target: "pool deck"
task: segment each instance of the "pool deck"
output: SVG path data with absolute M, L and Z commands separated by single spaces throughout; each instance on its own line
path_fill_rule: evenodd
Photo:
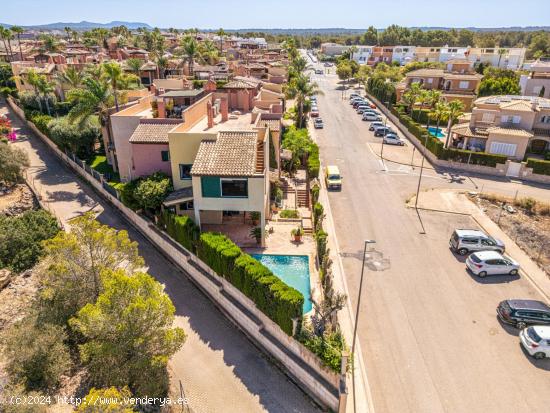
M 243 251 L 249 254 L 291 255 L 304 255 L 309 257 L 309 264 L 310 284 L 312 300 L 318 301 L 320 298 L 321 287 L 315 260 L 315 242 L 312 236 L 303 236 L 300 243 L 294 242 L 290 234 L 291 230 L 297 226 L 296 223 L 278 222 L 270 221 L 268 226 L 273 228 L 273 233 L 269 233 L 265 248 L 257 247 L 242 247 Z

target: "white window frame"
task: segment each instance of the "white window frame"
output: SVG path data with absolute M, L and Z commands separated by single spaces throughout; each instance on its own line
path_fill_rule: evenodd
M 482 118 L 482 122 L 489 123 L 490 123 L 494 122 L 495 116 L 493 113 L 483 113 Z
M 512 118 L 512 123 L 515 124 L 520 124 L 521 122 L 521 116 L 517 115 L 514 115 Z
M 468 81 L 460 81 L 459 84 L 459 89 L 468 89 L 470 85 L 470 82 Z
M 220 194 L 221 198 L 228 198 L 245 199 L 249 198 L 250 191 L 249 180 L 246 178 L 220 178 Z M 238 196 L 224 195 L 223 192 L 223 182 L 226 181 L 245 181 L 246 183 L 247 192 L 246 196 Z

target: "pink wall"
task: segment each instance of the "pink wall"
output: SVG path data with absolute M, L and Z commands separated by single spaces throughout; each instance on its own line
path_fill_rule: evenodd
M 162 160 L 161 151 L 169 151 L 169 147 L 168 143 L 164 144 L 142 144 L 132 143 L 131 146 L 133 166 L 132 175 L 133 179 L 143 176 L 147 176 L 158 171 L 162 171 L 171 177 L 171 164 L 169 160 L 165 162 Z

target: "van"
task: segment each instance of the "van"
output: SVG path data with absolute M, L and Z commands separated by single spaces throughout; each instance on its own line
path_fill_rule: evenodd
M 456 229 L 451 236 L 449 243 L 452 250 L 463 256 L 471 252 L 482 251 L 496 251 L 502 254 L 505 250 L 505 246 L 502 241 L 491 237 L 479 230 L 465 229 Z
M 341 189 L 342 185 L 342 177 L 339 170 L 337 166 L 330 165 L 326 167 L 325 178 L 327 189 Z

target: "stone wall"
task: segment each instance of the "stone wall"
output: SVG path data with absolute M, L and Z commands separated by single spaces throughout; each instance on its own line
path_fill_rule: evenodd
M 227 281 L 219 276 L 196 256 L 187 250 L 152 223 L 125 206 L 121 201 L 106 188 L 107 184 L 101 175 L 98 177 L 89 173 L 85 165 L 82 168 L 77 160 L 60 151 L 54 143 L 30 122 L 26 123 L 40 139 L 69 167 L 85 180 L 105 199 L 110 203 L 139 231 L 198 286 L 225 315 L 266 353 L 277 362 L 292 379 L 308 394 L 321 405 L 334 411 L 338 411 L 339 401 L 340 375 L 325 367 L 317 356 L 293 338 L 289 336 L 277 325 L 257 308 L 253 302 Z M 23 113 L 12 100 L 8 99 L 9 106 L 25 121 Z

